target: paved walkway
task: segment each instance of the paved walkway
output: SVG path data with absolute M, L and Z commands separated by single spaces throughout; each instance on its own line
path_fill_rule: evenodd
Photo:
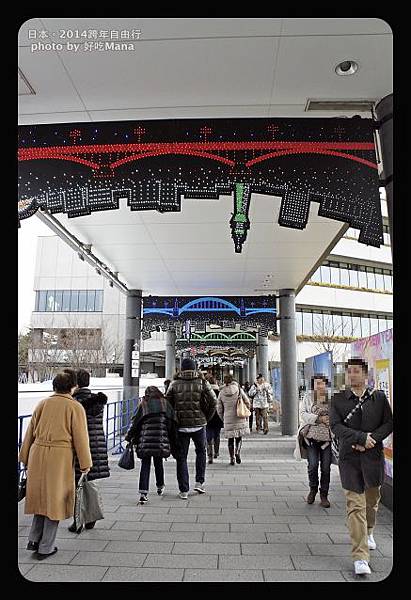
M 381 504 L 375 537 L 379 549 L 371 553 L 370 565 L 373 571 L 371 576 L 355 577 L 352 573 L 349 537 L 345 522 L 345 502 L 336 468 L 332 467 L 330 509 L 320 508 L 318 496 L 314 505 L 308 506 L 304 501 L 308 488 L 305 461 L 298 462 L 291 458 L 295 440 L 279 436 L 279 426 L 273 423 L 267 436 L 253 432 L 243 443 L 241 465 L 229 466 L 226 441 L 222 439 L 220 458 L 212 465 L 207 465 L 205 496 L 190 491 L 188 501 L 178 499 L 175 475 L 175 461 L 171 458 L 165 463 L 166 489 L 163 498 L 155 494 L 153 474 L 150 483 L 152 489 L 147 506 L 136 505 L 139 460 L 135 471 L 124 471 L 117 467 L 118 456 L 111 461 L 112 477 L 99 481 L 105 508 L 105 519 L 97 523 L 95 529 L 84 531 L 78 536 L 67 531 L 71 519 L 60 523 L 57 539 L 58 554 L 40 563 L 25 549 L 31 516 L 23 515 L 23 501 L 19 506 L 19 567 L 22 574 L 30 581 L 195 581 L 243 581 L 258 582 L 297 581 L 380 581 L 389 574 L 392 564 L 392 513 Z M 194 451 L 190 449 L 190 484 L 194 485 Z

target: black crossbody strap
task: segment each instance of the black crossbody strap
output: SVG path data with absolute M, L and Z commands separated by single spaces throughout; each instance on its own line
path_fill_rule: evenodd
M 355 413 L 371 396 L 372 392 L 370 394 L 369 392 L 365 398 L 360 398 L 358 402 L 355 407 L 351 410 L 345 418 L 343 422 L 346 423 L 350 420 Z

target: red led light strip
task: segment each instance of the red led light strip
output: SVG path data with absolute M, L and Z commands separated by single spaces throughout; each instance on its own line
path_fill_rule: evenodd
M 314 149 L 304 150 L 297 149 L 293 150 L 276 152 L 261 156 L 251 160 L 245 163 L 245 167 L 249 167 L 255 164 L 266 160 L 270 158 L 274 158 L 278 156 L 298 154 L 305 154 L 314 153 L 333 156 L 337 156 L 349 159 L 366 165 L 374 169 L 378 169 L 378 165 L 372 162 L 365 159 L 348 154 L 344 153 L 319 149 Z

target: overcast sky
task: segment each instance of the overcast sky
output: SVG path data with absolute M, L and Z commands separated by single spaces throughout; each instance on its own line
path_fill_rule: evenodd
M 37 238 L 40 236 L 46 236 L 53 235 L 53 232 L 34 215 L 27 219 L 21 221 L 21 226 L 18 230 L 18 333 L 30 325 L 31 314 L 34 309 L 35 295 L 33 290 L 34 282 L 35 263 L 37 248 Z

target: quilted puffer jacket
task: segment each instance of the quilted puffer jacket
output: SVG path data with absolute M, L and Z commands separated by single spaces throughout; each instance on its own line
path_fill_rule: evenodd
M 74 398 L 81 403 L 86 412 L 90 450 L 93 464 L 91 469 L 87 476 L 89 481 L 97 479 L 109 477 L 110 473 L 108 462 L 107 446 L 103 426 L 104 407 L 107 402 L 107 396 L 99 391 L 97 394 L 91 392 L 89 388 L 81 388 L 72 394 Z M 81 474 L 77 459 L 76 458 L 75 469 L 76 482 L 80 478 Z
M 167 458 L 171 455 L 176 456 L 177 450 L 176 417 L 172 408 L 165 398 L 160 399 L 143 399 L 132 419 L 131 426 L 124 439 L 130 442 L 136 447 L 137 457 L 142 458 L 150 456 L 163 458 Z
M 171 383 L 166 393 L 166 397 L 176 412 L 179 429 L 180 428 L 198 427 L 205 426 L 215 413 L 216 409 L 217 401 L 215 394 L 209 382 L 202 377 L 197 371 L 188 370 L 180 372 Z

